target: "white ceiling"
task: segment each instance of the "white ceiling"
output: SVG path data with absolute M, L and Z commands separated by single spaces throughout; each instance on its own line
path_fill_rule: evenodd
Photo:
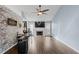
M 36 8 L 38 8 L 38 5 L 6 5 L 6 7 L 13 11 L 20 16 L 21 16 L 21 11 L 23 11 L 24 12 L 27 19 L 23 19 L 26 21 L 49 21 L 53 20 L 54 17 L 56 13 L 60 7 L 59 5 L 42 5 L 42 9 L 51 9 L 45 13 L 47 13 L 47 15 L 37 16 L 37 14 L 32 12 L 36 12 Z

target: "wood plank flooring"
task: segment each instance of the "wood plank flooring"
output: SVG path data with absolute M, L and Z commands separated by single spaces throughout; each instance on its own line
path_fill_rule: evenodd
M 30 37 L 29 40 L 28 45 L 29 43 L 29 47 L 28 51 L 29 49 L 28 53 L 30 54 L 34 53 L 33 54 L 35 53 L 36 54 L 49 54 L 54 53 L 55 54 L 57 53 L 53 50 L 56 50 L 52 48 L 54 48 L 52 41 L 53 42 L 52 38 L 50 37 L 36 36 L 38 37 Z
M 16 44 L 15 46 L 11 48 L 11 49 L 4 53 L 5 54 L 18 54 L 18 50 Z
M 71 48 L 67 46 L 61 42 L 57 40 L 52 37 L 51 37 L 37 36 L 35 37 L 30 37 L 28 41 L 28 54 L 77 54 L 79 53 L 75 51 Z M 13 48 L 9 50 L 6 54 L 18 54 L 18 50 L 14 48 Z

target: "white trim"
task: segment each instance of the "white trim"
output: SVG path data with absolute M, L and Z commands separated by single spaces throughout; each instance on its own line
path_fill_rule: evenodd
M 16 43 L 9 48 L 2 52 L 1 54 L 3 54 L 9 50 L 16 45 L 18 44 Z
M 63 41 L 61 40 L 56 36 L 54 38 L 59 41 L 63 43 L 64 44 L 69 47 L 76 52 L 79 53 L 79 51 L 77 49 L 73 48 L 69 45 Z

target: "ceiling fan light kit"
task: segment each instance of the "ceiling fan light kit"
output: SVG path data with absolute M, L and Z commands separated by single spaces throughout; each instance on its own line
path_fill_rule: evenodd
M 47 13 L 44 13 L 50 10 L 48 9 L 42 10 L 41 6 L 42 7 L 40 4 L 39 6 L 36 10 L 37 15 L 39 16 Z
M 38 12 L 37 15 L 42 15 L 43 13 L 42 12 Z

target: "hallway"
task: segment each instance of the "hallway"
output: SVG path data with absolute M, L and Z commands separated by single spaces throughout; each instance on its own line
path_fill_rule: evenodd
M 69 6 L 53 5 L 22 5 L 24 6 L 20 5 L 14 5 L 16 6 L 12 5 L 6 5 L 4 6 L 0 6 L 0 53 L 2 54 L 6 53 L 11 54 L 15 52 L 18 54 L 20 54 L 19 51 L 20 48 L 21 51 L 20 52 L 23 52 L 23 54 L 26 54 L 27 49 L 28 50 L 28 54 L 68 54 L 79 53 L 79 25 L 78 27 L 79 23 L 79 6 Z M 16 47 L 17 45 L 18 47 L 18 48 Z M 34 12 L 36 13 L 33 13 Z
M 79 1 L 75 2 L 76 0 L 75 1 L 73 0 L 72 1 L 68 0 L 64 1 L 64 0 L 46 0 L 15 0 L 11 1 L 13 0 L 4 1 L 6 0 L 1 0 L 0 3 L 1 3 L 0 6 L 0 55 L 1 53 L 0 58 L 3 59 L 35 59 L 79 59 L 79 27 Z

